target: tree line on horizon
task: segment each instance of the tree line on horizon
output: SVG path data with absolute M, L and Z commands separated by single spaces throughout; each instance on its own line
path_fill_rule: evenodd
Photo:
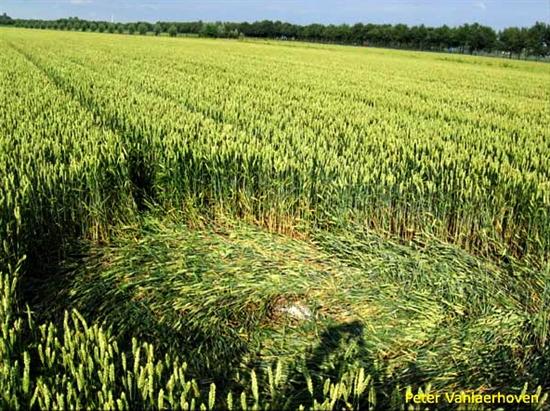
M 249 37 L 317 42 L 434 51 L 443 51 L 475 54 L 501 52 L 511 57 L 533 56 L 543 58 L 550 57 L 550 25 L 539 21 L 530 27 L 510 27 L 497 31 L 490 27 L 475 23 L 452 27 L 445 25 L 438 27 L 430 27 L 422 25 L 410 26 L 403 24 L 356 24 L 324 25 L 320 24 L 298 25 L 285 22 L 268 20 L 238 23 L 232 22 L 159 22 L 155 23 L 143 22 L 117 23 L 85 20 L 75 17 L 53 20 L 12 19 L 4 13 L 0 18 L 0 25 L 8 25 L 29 28 L 136 34 L 144 35 L 151 33 L 158 35 L 164 34 L 174 37 L 180 35 L 193 35 L 216 38 L 230 38 Z

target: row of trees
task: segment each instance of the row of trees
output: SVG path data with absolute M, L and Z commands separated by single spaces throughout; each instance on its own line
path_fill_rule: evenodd
M 146 22 L 128 23 L 112 23 L 101 21 L 90 21 L 73 18 L 46 21 L 42 20 L 29 20 L 11 19 L 4 14 L 0 19 L 0 24 L 11 24 L 22 27 L 34 28 L 140 34 L 153 33 L 157 35 L 164 33 L 173 36 L 180 34 L 191 34 L 209 37 L 235 38 L 242 36 L 265 38 L 291 39 L 342 44 L 365 45 L 399 48 L 470 53 L 502 51 L 516 56 L 527 55 L 542 57 L 550 57 L 550 25 L 539 22 L 528 28 L 509 27 L 497 33 L 493 28 L 475 23 L 454 27 L 445 26 L 435 27 L 381 24 L 330 25 L 312 24 L 303 26 L 277 21 L 266 20 L 250 23 L 238 23 L 226 22 L 206 23 L 201 21 L 191 22 L 158 22 L 154 24 Z

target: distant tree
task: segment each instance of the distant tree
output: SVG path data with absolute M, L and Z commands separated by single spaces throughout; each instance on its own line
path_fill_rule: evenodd
M 157 22 L 153 27 L 153 31 L 155 35 L 155 36 L 159 36 L 162 31 L 162 27 L 160 23 Z
M 545 56 L 550 54 L 550 25 L 541 22 L 537 22 L 528 30 L 526 44 L 530 54 L 536 56 Z
M 448 48 L 448 44 L 450 36 L 450 30 L 448 26 L 444 26 L 431 29 L 429 33 L 428 41 L 430 49 L 435 50 L 439 50 L 443 49 Z
M 330 25 L 324 26 L 321 36 L 319 40 L 327 42 L 336 43 L 344 43 L 348 42 L 351 35 L 351 28 L 347 25 L 334 25 Z
M 351 27 L 351 39 L 352 43 L 357 44 L 363 44 L 365 40 L 364 35 L 364 24 L 361 23 L 357 23 Z
M 520 57 L 527 45 L 527 30 L 515 27 L 511 27 L 505 29 L 500 33 L 499 38 L 501 45 L 502 50 L 509 52 L 511 58 L 515 54 Z
M 280 29 L 280 33 L 288 38 L 291 38 L 296 37 L 297 33 L 297 26 L 289 23 L 284 23 L 284 21 L 281 25 Z
M 470 50 L 471 31 L 470 26 L 469 24 L 466 24 L 462 25 L 456 29 L 456 35 L 455 37 L 460 48 L 460 51 L 464 53 L 465 52 L 469 52 Z
M 223 38 L 229 37 L 230 34 L 225 24 L 221 22 L 217 22 L 216 25 L 217 30 L 217 34 L 216 37 Z
M 239 38 L 239 37 L 241 33 L 236 29 L 226 30 L 225 36 L 228 38 L 232 38 L 234 39 Z
M 301 37 L 308 40 L 318 41 L 322 39 L 323 27 L 322 25 L 318 24 L 309 24 L 311 25 L 303 26 L 302 29 Z
M 428 34 L 428 29 L 423 25 L 418 26 L 414 26 L 410 28 L 410 33 L 411 45 L 410 47 L 422 50 L 426 48 L 427 44 Z M 384 38 L 380 38 L 378 42 L 384 44 Z
M 261 35 L 261 37 L 265 37 L 272 38 L 276 37 L 277 32 L 276 31 L 275 23 L 269 20 L 262 20 L 259 24 L 258 28 Z
M 208 37 L 212 38 L 219 37 L 219 35 L 221 31 L 219 28 L 218 24 L 214 23 L 207 23 L 205 24 L 204 24 L 200 32 L 200 35 L 204 37 Z
M 137 30 L 140 35 L 146 35 L 148 28 L 146 24 L 144 23 L 139 23 L 137 27 Z
M 453 51 L 461 46 L 459 32 L 458 28 L 450 28 L 449 31 L 445 46 L 449 51 Z
M 71 30 L 73 30 L 77 31 L 81 29 L 81 20 L 77 17 L 70 17 L 69 20 L 71 28 Z
M 411 40 L 409 29 L 407 25 L 403 24 L 397 24 L 392 28 L 391 37 L 391 42 L 394 47 L 408 47 Z
M 13 19 L 10 17 L 5 13 L 4 12 L 1 16 L 0 14 L 0 25 L 13 25 L 14 23 Z
M 50 21 L 38 20 L 12 19 L 4 13 L 0 17 L 0 24 L 12 24 L 18 27 L 100 31 L 138 33 L 143 35 L 150 31 L 157 35 L 166 31 L 172 38 L 180 34 L 198 34 L 205 37 L 213 37 L 240 38 L 245 36 L 265 38 L 294 39 L 309 41 L 331 42 L 345 44 L 370 45 L 413 49 L 442 50 L 474 53 L 480 51 L 490 52 L 496 50 L 506 51 L 512 55 L 550 56 L 550 24 L 539 22 L 529 28 L 508 27 L 497 34 L 492 28 L 478 24 L 464 24 L 458 27 L 427 27 L 423 25 L 409 27 L 404 24 L 366 24 L 358 23 L 351 26 L 345 24 L 335 25 L 310 24 L 302 26 L 284 22 L 267 20 L 237 23 L 233 22 L 204 22 L 200 21 L 182 22 L 158 22 L 153 25 L 147 22 L 140 22 L 124 24 L 120 23 L 116 24 L 81 20 L 75 17 Z
M 474 25 L 469 26 L 466 36 L 470 52 L 480 51 L 484 50 L 487 51 L 491 51 L 495 48 L 497 40 L 497 35 L 493 29 L 486 26 L 482 26 L 477 23 L 472 24 Z
M 176 37 L 177 35 L 177 29 L 175 25 L 171 25 L 168 29 L 168 33 L 170 37 Z
M 194 22 L 187 22 L 171 23 L 167 23 L 167 27 L 162 31 L 167 31 L 170 25 L 174 25 L 177 29 L 177 33 L 182 34 L 186 33 L 191 34 L 199 34 L 203 27 L 203 25 L 202 21 L 198 21 Z

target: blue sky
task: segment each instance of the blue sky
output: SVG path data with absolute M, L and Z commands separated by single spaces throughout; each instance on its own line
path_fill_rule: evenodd
M 153 0 L 0 0 L 0 13 L 6 12 L 13 17 L 50 19 L 73 16 L 89 19 L 124 21 L 144 20 L 153 22 L 159 20 L 185 21 L 201 19 L 205 21 L 251 21 L 265 19 L 281 20 L 302 24 L 315 22 L 326 23 L 353 23 L 357 22 L 422 24 L 431 25 L 456 25 L 477 22 L 499 28 L 513 25 L 528 26 L 537 21 L 550 22 L 550 0 L 386 0 L 382 1 L 364 0 Z

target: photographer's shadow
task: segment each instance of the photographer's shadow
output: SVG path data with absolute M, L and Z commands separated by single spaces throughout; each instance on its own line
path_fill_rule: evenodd
M 322 392 L 325 381 L 329 378 L 332 383 L 338 382 L 345 372 L 364 368 L 365 376 L 370 375 L 372 382 L 376 387 L 381 385 L 380 378 L 383 366 L 382 364 L 376 364 L 368 350 L 364 338 L 364 326 L 359 320 L 351 322 L 329 326 L 321 335 L 319 343 L 304 360 L 300 366 L 296 366 L 289 370 L 289 385 L 283 396 L 285 400 L 282 409 L 295 409 L 300 405 L 304 406 L 306 410 L 313 409 L 315 400 L 322 403 L 323 397 Z M 368 400 L 368 390 L 366 390 L 354 405 L 355 409 L 369 409 Z M 309 392 L 307 380 L 308 375 L 311 380 L 314 392 L 313 397 Z M 344 404 L 335 403 L 335 409 L 344 409 Z

